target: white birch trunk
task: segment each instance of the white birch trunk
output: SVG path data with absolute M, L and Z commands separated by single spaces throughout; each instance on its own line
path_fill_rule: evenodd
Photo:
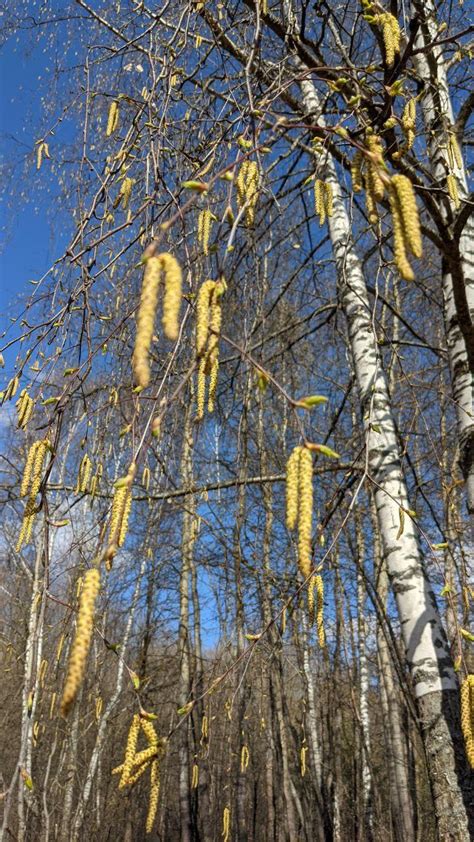
M 459 448 L 459 462 L 466 483 L 468 510 L 474 514 L 474 359 L 473 355 L 474 337 L 474 218 L 471 214 L 459 239 L 459 273 L 454 277 L 446 260 L 443 267 L 444 317 L 452 380 L 453 397 L 457 413 Z M 454 119 L 442 46 L 429 46 L 438 37 L 439 29 L 432 0 L 425 2 L 413 0 L 412 5 L 422 22 L 415 44 L 415 48 L 425 50 L 412 57 L 417 71 L 424 84 L 424 93 L 420 101 L 423 115 L 432 171 L 438 182 L 443 185 L 447 174 L 451 172 L 456 176 L 460 200 L 468 198 L 467 178 L 464 164 L 451 166 L 448 151 L 449 130 L 454 128 Z M 447 204 L 441 210 L 446 221 L 448 208 Z M 469 347 L 466 341 L 466 333 L 470 334 Z M 450 202 L 452 212 L 455 206 Z
M 406 660 L 409 670 L 422 724 L 430 778 L 441 837 L 445 832 L 455 811 L 460 838 L 468 838 L 466 806 L 462 798 L 467 786 L 467 767 L 461 755 L 463 743 L 457 715 L 457 680 L 434 595 L 425 571 L 414 525 L 410 517 L 405 515 L 402 529 L 401 511 L 410 509 L 401 461 L 401 456 L 387 384 L 372 324 L 372 314 L 361 264 L 352 239 L 350 222 L 343 198 L 335 165 L 331 156 L 327 153 L 321 167 L 322 177 L 331 185 L 333 193 L 333 214 L 329 221 L 330 236 L 336 265 L 339 294 L 348 324 L 352 362 L 357 382 L 365 426 L 368 469 L 373 484 L 378 526 L 399 615 Z M 324 125 L 317 92 L 311 80 L 303 79 L 301 86 L 305 108 L 318 125 Z

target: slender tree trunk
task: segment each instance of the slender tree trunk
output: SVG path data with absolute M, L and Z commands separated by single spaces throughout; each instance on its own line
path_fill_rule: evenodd
M 454 404 L 457 411 L 459 446 L 460 450 L 459 461 L 466 484 L 468 511 L 474 514 L 474 218 L 472 213 L 459 237 L 455 234 L 453 221 L 456 217 L 453 203 L 446 199 L 445 206 L 442 210 L 452 242 L 443 263 L 443 288 L 446 336 L 450 361 Z M 415 44 L 419 52 L 414 57 L 415 66 L 424 84 L 423 96 L 420 101 L 423 114 L 432 170 L 438 183 L 443 183 L 449 171 L 456 177 L 460 199 L 468 200 L 468 194 L 466 173 L 463 162 L 451 161 L 448 151 L 450 139 L 455 133 L 455 128 L 445 63 L 441 46 L 432 46 L 439 31 L 433 1 L 412 0 L 413 9 L 422 23 Z
M 365 621 L 366 597 L 364 575 L 365 544 L 359 512 L 356 516 L 357 564 L 357 599 L 358 621 L 358 649 L 359 671 L 359 705 L 362 743 L 361 762 L 361 775 L 363 814 L 363 838 L 371 839 L 373 826 L 372 811 L 372 786 L 370 766 L 370 749 L 371 743 L 369 713 L 369 681 L 366 645 L 366 625 Z
M 331 184 L 333 195 L 333 215 L 329 220 L 330 234 L 336 266 L 340 299 L 347 319 L 353 365 L 358 386 L 366 433 L 369 474 L 373 483 L 378 525 L 400 620 L 405 651 L 419 711 L 440 836 L 449 840 L 454 827 L 459 839 L 468 838 L 468 813 L 472 787 L 470 782 L 459 719 L 458 684 L 434 595 L 425 570 L 413 522 L 407 513 L 410 509 L 402 467 L 400 449 L 385 376 L 372 323 L 372 315 L 362 268 L 352 240 L 350 222 L 344 202 L 335 165 L 330 155 L 326 154 L 324 162 L 325 181 Z M 323 124 L 317 92 L 310 80 L 302 80 L 301 85 L 306 110 L 319 125 Z

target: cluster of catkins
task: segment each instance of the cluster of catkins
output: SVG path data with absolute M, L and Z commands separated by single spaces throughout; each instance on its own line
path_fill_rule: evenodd
M 15 551 L 19 552 L 22 546 L 30 540 L 32 528 L 36 513 L 36 498 L 40 489 L 42 478 L 42 472 L 45 459 L 48 450 L 51 450 L 51 445 L 48 439 L 42 439 L 33 443 L 29 449 L 22 480 L 20 491 L 20 496 L 28 498 L 26 503 L 24 515 L 22 524 Z
M 142 285 L 141 298 L 137 318 L 137 329 L 132 361 L 134 378 L 138 388 L 143 389 L 147 387 L 150 381 L 149 353 L 153 337 L 160 282 L 162 277 L 164 281 L 164 290 L 162 323 L 165 336 L 171 340 L 177 340 L 179 333 L 179 314 L 182 292 L 182 276 L 179 264 L 173 256 L 167 253 L 163 253 L 157 256 L 152 256 L 146 259 Z
M 158 757 L 163 741 L 159 740 L 152 722 L 146 717 L 134 714 L 128 736 L 123 764 L 112 770 L 112 774 L 120 774 L 119 789 L 131 786 L 139 779 L 146 770 L 150 767 L 150 780 L 149 803 L 146 824 L 146 832 L 151 834 L 153 827 L 157 810 L 160 786 Z M 137 752 L 137 746 L 140 729 L 144 733 L 148 744 L 147 748 Z
M 245 208 L 245 219 L 248 227 L 253 227 L 255 216 L 255 210 L 258 199 L 259 187 L 259 174 L 257 161 L 245 160 L 242 164 L 237 175 L 236 181 L 237 199 L 239 208 Z

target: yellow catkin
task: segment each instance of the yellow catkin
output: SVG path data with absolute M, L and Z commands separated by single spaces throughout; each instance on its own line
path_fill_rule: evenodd
M 198 420 L 202 419 L 204 415 L 206 385 L 206 359 L 204 356 L 200 361 L 198 371 L 197 380 L 196 397 L 197 411 L 196 416 Z
M 206 348 L 209 334 L 210 311 L 211 299 L 216 286 L 216 282 L 211 280 L 207 280 L 200 287 L 197 298 L 196 313 L 196 353 L 199 357 Z
M 198 787 L 199 783 L 199 766 L 195 763 L 192 768 L 192 776 L 191 787 L 192 789 L 196 789 Z
M 469 674 L 462 683 L 460 695 L 461 699 L 461 725 L 464 738 L 466 753 L 470 766 L 474 769 L 474 674 Z
M 18 426 L 21 429 L 25 429 L 31 417 L 34 406 L 34 402 L 28 394 L 27 390 L 23 389 L 20 395 L 19 399 L 16 403 Z
M 323 182 L 319 179 L 315 179 L 314 186 L 315 211 L 319 218 L 319 222 L 320 226 L 324 225 L 326 217 L 326 210 L 324 198 L 324 186 Z
M 461 153 L 456 136 L 454 134 L 450 134 L 448 140 L 448 152 L 450 156 L 451 162 L 451 168 L 454 169 L 455 164 L 460 170 L 463 166 L 463 162 Z
M 124 762 L 122 766 L 121 777 L 119 783 L 119 789 L 123 789 L 127 784 L 132 771 L 133 763 L 136 752 L 136 748 L 140 727 L 140 716 L 136 713 L 133 717 L 129 731 L 125 751 Z
M 300 751 L 300 767 L 301 777 L 304 777 L 306 773 L 306 754 L 308 750 L 308 746 L 302 746 L 301 750 Z
M 209 376 L 208 397 L 208 410 L 211 414 L 214 409 L 215 395 L 217 386 L 219 362 L 219 340 L 221 328 L 222 316 L 221 303 L 220 301 L 223 290 L 221 284 L 216 284 L 211 300 L 209 328 L 208 350 L 207 355 Z
M 119 109 L 118 102 L 114 100 L 111 103 L 109 108 L 107 124 L 106 133 L 106 137 L 110 137 L 118 127 Z
M 243 774 L 247 770 L 249 763 L 250 756 L 248 747 L 245 745 L 241 747 L 240 769 Z
M 179 313 L 182 295 L 182 273 L 178 262 L 171 254 L 163 253 L 155 257 L 150 257 L 146 262 L 142 286 L 141 297 L 137 318 L 137 330 L 132 362 L 134 377 L 137 386 L 142 389 L 149 385 L 150 377 L 149 353 L 153 336 L 155 319 L 161 275 L 163 275 L 164 283 L 163 313 L 162 322 L 165 335 L 168 339 L 177 340 L 179 332 Z
M 385 59 L 388 67 L 392 67 L 394 63 L 395 57 L 400 51 L 400 43 L 401 35 L 398 20 L 388 11 L 377 16 L 377 23 L 381 26 L 385 52 Z
M 153 335 L 155 315 L 157 306 L 161 269 L 160 259 L 156 257 L 150 257 L 146 262 L 142 285 L 141 298 L 137 318 L 137 328 L 135 344 L 132 360 L 134 378 L 137 385 L 142 389 L 148 386 L 150 379 L 149 352 Z
M 371 154 L 368 159 L 367 181 L 369 186 L 368 188 L 374 199 L 379 201 L 383 198 L 385 190 L 383 181 L 381 174 L 385 167 L 383 160 L 383 146 L 380 137 L 374 134 L 369 134 L 366 139 L 367 146 Z
M 109 539 L 107 548 L 105 552 L 105 559 L 108 570 L 119 546 L 123 546 L 128 528 L 128 522 L 131 509 L 132 501 L 131 489 L 136 471 L 136 465 L 133 461 L 129 468 L 126 476 L 116 483 L 116 486 L 112 506 L 109 529 Z
M 313 487 L 312 477 L 313 473 L 313 465 L 311 452 L 306 448 L 302 448 L 300 456 L 299 469 L 298 496 L 298 563 L 301 573 L 305 579 L 308 577 L 311 569 L 312 547 L 311 543 L 312 531 Z
M 198 242 L 202 247 L 203 253 L 206 257 L 209 253 L 209 242 L 210 238 L 212 221 L 213 221 L 215 217 L 209 209 L 204 209 L 199 213 L 198 222 Z
M 148 769 L 150 766 L 151 761 L 148 761 L 139 766 L 129 777 L 127 782 L 127 786 L 130 787 L 134 785 L 139 779 Z
M 313 624 L 315 615 L 314 610 L 314 606 L 315 600 L 314 596 L 316 583 L 316 577 L 312 576 L 308 584 L 307 600 L 308 606 L 308 619 L 309 625 Z
M 364 157 L 362 151 L 357 151 L 352 160 L 350 169 L 352 181 L 353 189 L 355 193 L 359 192 L 363 189 L 362 166 Z
M 394 190 L 390 190 L 389 195 L 390 205 L 392 217 L 394 249 L 394 256 L 396 265 L 403 279 L 410 281 L 414 280 L 414 272 L 408 260 L 405 241 L 401 212 L 398 197 Z
M 245 160 L 242 164 L 236 179 L 237 197 L 237 201 L 240 208 L 245 207 L 245 218 L 248 228 L 253 225 L 255 217 L 255 208 L 258 200 L 259 184 L 258 164 L 254 161 Z
M 208 737 L 208 719 L 207 715 L 202 716 L 201 729 L 201 739 L 205 741 Z
M 228 842 L 230 833 L 230 809 L 227 805 L 223 811 L 223 828 L 222 832 L 223 842 Z
M 149 803 L 146 824 L 146 833 L 148 834 L 152 832 L 157 810 L 159 797 L 160 786 L 158 761 L 154 760 L 151 765 Z
M 300 457 L 302 448 L 297 447 L 293 449 L 287 462 L 286 471 L 286 524 L 288 529 L 292 530 L 296 528 L 298 515 L 298 490 Z
M 414 98 L 411 98 L 406 104 L 403 111 L 401 121 L 402 128 L 405 135 L 406 141 L 405 149 L 409 151 L 412 147 L 415 139 L 416 111 L 416 102 Z
M 325 645 L 324 612 L 324 584 L 321 575 L 317 574 L 315 577 L 316 601 L 316 621 L 318 640 L 322 649 Z
M 87 492 L 91 475 L 92 469 L 92 463 L 87 453 L 82 458 L 79 470 L 78 475 L 75 491 L 76 493 L 80 493 L 82 494 Z
M 85 575 L 80 597 L 75 636 L 71 646 L 66 679 L 61 702 L 61 712 L 65 717 L 73 703 L 83 679 L 86 661 L 90 646 L 92 636 L 95 604 L 100 588 L 100 574 L 98 568 L 90 568 Z
M 47 440 L 40 440 L 33 443 L 29 449 L 28 455 L 26 461 L 20 489 L 20 496 L 24 497 L 30 493 L 33 482 L 37 482 L 37 477 L 41 469 L 47 449 Z
M 456 177 L 452 172 L 447 175 L 446 181 L 448 192 L 454 204 L 456 209 L 460 206 L 461 202 L 460 201 L 458 186 Z
M 403 232 L 406 248 L 417 258 L 422 258 L 422 245 L 421 230 L 417 205 L 413 186 L 409 178 L 403 175 L 394 175 L 391 180 L 391 186 L 396 193 L 400 210 Z
M 121 201 L 123 210 L 127 210 L 131 195 L 133 186 L 136 180 L 130 177 L 125 177 L 122 182 L 117 199 L 116 199 L 114 204 L 115 208 Z
M 168 339 L 175 341 L 178 337 L 179 333 L 179 313 L 181 304 L 182 290 L 182 276 L 181 269 L 177 260 L 171 254 L 163 253 L 159 257 L 164 278 L 165 291 L 164 291 L 162 324 L 165 335 Z
M 326 182 L 324 186 L 325 190 L 324 200 L 325 202 L 326 211 L 328 218 L 331 218 L 333 214 L 333 191 L 331 183 Z

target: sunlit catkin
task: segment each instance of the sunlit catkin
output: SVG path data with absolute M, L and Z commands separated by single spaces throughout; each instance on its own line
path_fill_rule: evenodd
M 86 661 L 90 646 L 92 636 L 95 604 L 100 588 L 100 574 L 98 568 L 92 568 L 86 572 L 80 597 L 75 636 L 71 646 L 66 679 L 61 702 L 61 712 L 65 717 L 73 703 L 83 679 Z
M 221 303 L 221 296 L 223 292 L 223 288 L 221 284 L 216 284 L 211 300 L 209 330 L 208 349 L 207 354 L 209 375 L 208 398 L 208 410 L 211 414 L 214 409 L 215 395 L 217 386 L 219 363 L 219 340 L 221 329 L 222 316 Z
M 85 454 L 81 462 L 78 474 L 75 492 L 83 494 L 87 492 L 91 475 L 92 469 L 92 463 L 88 455 L 89 454 Z
M 128 523 L 132 502 L 132 497 L 131 490 L 136 471 L 136 463 L 132 462 L 128 470 L 127 475 L 116 482 L 109 527 L 109 534 L 108 545 L 104 555 L 108 570 L 118 548 L 122 546 L 125 540 L 128 527 Z
M 356 194 L 356 192 L 360 192 L 363 188 L 362 168 L 363 160 L 363 154 L 361 151 L 357 151 L 352 160 L 350 169 L 352 181 L 353 190 Z
M 241 749 L 240 768 L 242 774 L 247 770 L 249 763 L 250 756 L 248 747 L 245 744 Z
M 414 98 L 410 98 L 406 104 L 402 114 L 401 123 L 406 140 L 406 150 L 410 150 L 413 145 L 415 138 L 416 112 L 416 102 Z
M 207 208 L 200 211 L 198 219 L 198 242 L 202 247 L 203 253 L 206 257 L 209 253 L 209 244 L 212 222 L 215 218 L 211 211 Z
M 151 765 L 149 803 L 146 824 L 146 833 L 148 834 L 152 832 L 157 810 L 159 797 L 160 786 L 158 761 L 154 760 Z
M 196 789 L 198 787 L 199 783 L 199 766 L 195 763 L 194 762 L 192 769 L 192 776 L 191 787 L 192 789 Z
M 404 280 L 410 281 L 414 280 L 414 272 L 408 260 L 403 227 L 401 211 L 397 194 L 391 189 L 389 193 L 389 198 L 392 217 L 393 233 L 393 244 L 395 262 L 400 274 Z
M 394 63 L 395 57 L 400 51 L 400 43 L 401 35 L 398 20 L 390 12 L 385 12 L 377 16 L 377 23 L 381 26 L 385 52 L 385 59 L 388 67 L 392 67 Z
M 452 200 L 456 209 L 461 205 L 460 199 L 457 181 L 456 177 L 453 173 L 449 173 L 446 178 L 446 182 L 449 195 Z
M 305 579 L 309 576 L 311 568 L 312 548 L 311 542 L 312 530 L 313 488 L 312 476 L 313 472 L 312 453 L 306 448 L 302 448 L 300 456 L 299 469 L 298 496 L 298 563 L 301 574 Z
M 325 645 L 324 613 L 324 584 L 321 575 L 316 574 L 315 578 L 316 600 L 316 624 L 319 644 L 323 649 Z
M 209 334 L 210 310 L 212 296 L 217 282 L 210 280 L 206 280 L 200 287 L 197 298 L 196 313 L 196 353 L 199 357 L 206 348 Z
M 127 739 L 121 777 L 119 783 L 119 789 L 123 789 L 127 784 L 132 772 L 133 763 L 136 752 L 136 748 L 140 729 L 140 715 L 134 714 Z
M 134 377 L 136 384 L 143 389 L 148 386 L 150 378 L 149 353 L 153 335 L 155 316 L 157 306 L 161 269 L 161 264 L 158 257 L 150 257 L 146 262 L 142 285 L 141 298 L 137 318 L 137 331 L 132 361 Z
M 117 101 L 113 100 L 110 105 L 109 109 L 108 116 L 106 131 L 106 137 L 110 137 L 114 133 L 118 126 L 119 114 L 119 107 Z
M 470 766 L 474 769 L 474 674 L 468 674 L 462 683 L 461 688 L 461 725 L 464 738 L 466 753 Z
M 252 227 L 255 217 L 255 208 L 258 200 L 259 184 L 259 175 L 257 162 L 246 160 L 242 164 L 236 179 L 237 197 L 237 201 L 240 208 L 245 208 L 245 217 L 247 226 Z
M 28 394 L 27 390 L 23 389 L 20 395 L 19 399 L 16 403 L 18 426 L 21 429 L 25 429 L 32 414 L 34 406 L 34 402 Z
M 182 290 L 182 278 L 181 269 L 177 260 L 171 254 L 163 253 L 159 257 L 164 278 L 165 291 L 164 291 L 162 324 L 165 335 L 168 339 L 175 341 L 178 337 L 179 333 L 179 313 L 181 304 Z
M 298 510 L 298 492 L 300 456 L 302 448 L 297 446 L 293 450 L 288 459 L 286 469 L 286 525 L 289 530 L 293 530 L 297 526 Z
M 422 244 L 421 231 L 418 210 L 413 186 L 409 178 L 403 175 L 396 175 L 391 178 L 391 187 L 395 192 L 397 196 L 400 210 L 404 238 L 406 246 L 416 258 L 422 258 Z
M 368 157 L 367 176 L 368 188 L 374 199 L 379 201 L 383 198 L 385 190 L 382 174 L 385 168 L 383 157 L 383 146 L 380 137 L 374 134 L 367 134 L 366 141 L 370 154 Z

